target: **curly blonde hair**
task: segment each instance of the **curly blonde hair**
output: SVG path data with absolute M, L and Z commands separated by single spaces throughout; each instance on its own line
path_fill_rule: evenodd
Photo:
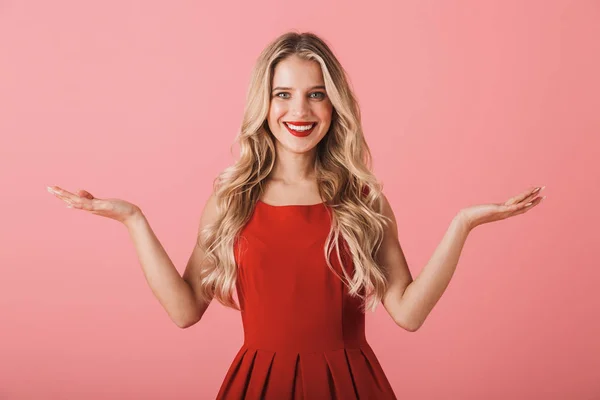
M 240 310 L 233 297 L 237 278 L 237 268 L 234 253 L 234 246 L 240 232 L 249 219 L 265 187 L 265 180 L 273 169 L 276 157 L 275 140 L 267 124 L 273 74 L 277 64 L 291 55 L 318 62 L 321 68 L 327 93 L 333 105 L 332 118 L 329 131 L 317 146 L 317 154 L 314 166 L 321 197 L 331 211 L 332 225 L 324 247 L 324 255 L 328 266 L 349 288 L 348 294 L 362 298 L 362 311 L 375 310 L 387 288 L 387 271 L 375 261 L 375 256 L 383 240 L 385 227 L 390 220 L 382 214 L 382 186 L 371 171 L 371 154 L 362 131 L 360 111 L 345 71 L 327 44 L 314 33 L 288 32 L 278 37 L 262 51 L 253 70 L 248 90 L 241 129 L 235 140 L 240 146 L 240 159 L 219 174 L 213 183 L 217 204 L 217 220 L 199 232 L 198 245 L 202 246 L 209 261 L 199 274 L 201 295 L 207 302 L 214 297 L 225 306 Z M 329 260 L 331 252 L 335 247 L 340 265 L 344 265 L 340 253 L 339 236 L 354 265 L 354 273 L 351 277 L 343 267 L 343 278 L 335 271 Z

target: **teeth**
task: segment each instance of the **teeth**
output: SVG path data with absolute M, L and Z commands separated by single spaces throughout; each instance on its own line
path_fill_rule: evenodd
M 285 124 L 291 129 L 297 131 L 305 131 L 311 129 L 315 125 L 314 123 L 310 125 L 304 126 L 297 126 L 287 123 Z

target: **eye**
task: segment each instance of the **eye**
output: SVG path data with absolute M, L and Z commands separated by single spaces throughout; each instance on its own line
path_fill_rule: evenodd
M 310 94 L 313 95 L 319 95 L 319 97 L 312 97 L 315 98 L 321 98 L 321 99 L 325 97 L 325 93 L 321 92 L 314 92 Z
M 278 93 L 274 96 L 282 98 L 288 98 L 286 97 L 282 97 L 279 95 L 289 95 L 289 94 L 285 92 L 282 92 Z

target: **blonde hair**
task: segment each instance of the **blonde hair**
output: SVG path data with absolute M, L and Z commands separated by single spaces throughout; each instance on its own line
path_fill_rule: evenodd
M 217 177 L 213 184 L 217 202 L 217 220 L 200 231 L 198 244 L 203 247 L 209 261 L 200 273 L 202 296 L 207 301 L 214 297 L 225 306 L 240 310 L 233 298 L 237 275 L 234 245 L 241 230 L 248 221 L 265 186 L 265 181 L 274 166 L 276 155 L 274 138 L 269 130 L 267 120 L 270 104 L 272 79 L 276 65 L 291 55 L 318 62 L 322 71 L 327 94 L 333 106 L 332 119 L 329 131 L 317 145 L 317 156 L 314 165 L 321 197 L 331 212 L 331 228 L 324 247 L 324 255 L 328 266 L 348 287 L 349 295 L 363 298 L 362 311 L 369 309 L 374 311 L 387 289 L 387 273 L 384 267 L 377 264 L 375 256 L 383 240 L 384 231 L 389 219 L 382 214 L 382 187 L 371 171 L 371 154 L 362 132 L 360 109 L 352 91 L 345 71 L 326 43 L 314 33 L 288 32 L 278 37 L 262 51 L 253 70 L 248 90 L 241 129 L 236 139 L 240 147 L 240 158 Z M 336 249 L 338 261 L 345 267 L 340 255 L 339 236 L 345 240 L 344 250 L 348 252 L 355 269 L 352 278 L 342 267 L 343 277 L 335 271 L 329 260 L 332 249 Z

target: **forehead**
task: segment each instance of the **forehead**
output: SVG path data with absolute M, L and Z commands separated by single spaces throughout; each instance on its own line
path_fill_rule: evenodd
M 322 71 L 319 63 L 315 61 L 302 59 L 294 55 L 287 58 L 279 62 L 275 68 L 272 83 L 272 87 L 279 86 L 284 86 L 296 88 L 311 87 L 317 85 L 324 85 Z

